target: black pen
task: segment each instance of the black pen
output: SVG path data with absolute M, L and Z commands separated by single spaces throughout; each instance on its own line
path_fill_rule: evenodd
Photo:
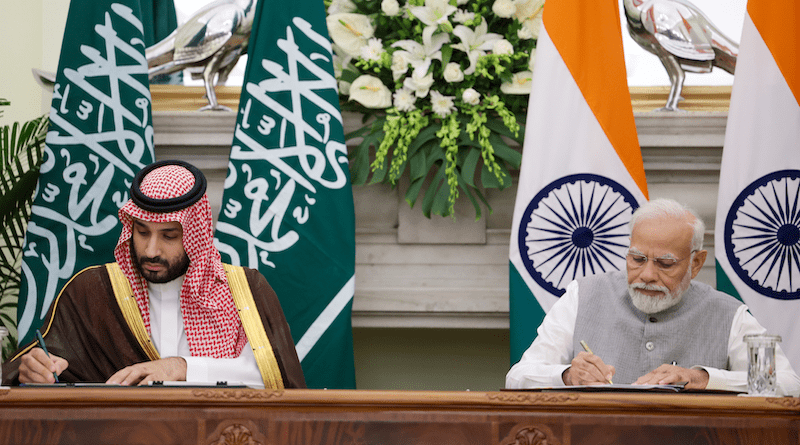
M 39 330 L 37 328 L 36 332 L 37 340 L 40 346 L 48 357 L 49 359 L 50 355 L 47 349 L 43 338 Z M 54 373 L 53 371 L 53 375 L 55 379 L 55 382 L 58 383 L 59 381 L 58 376 L 55 371 Z

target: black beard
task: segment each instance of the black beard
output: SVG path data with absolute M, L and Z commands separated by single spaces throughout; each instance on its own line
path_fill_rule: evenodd
M 167 283 L 185 274 L 188 269 L 190 262 L 188 257 L 185 253 L 179 262 L 172 264 L 159 257 L 150 258 L 144 257 L 138 257 L 134 244 L 131 238 L 131 254 L 132 262 L 138 273 L 148 281 L 154 283 Z M 167 270 L 161 273 L 162 275 L 151 272 L 143 268 L 144 263 L 158 264 L 166 266 Z

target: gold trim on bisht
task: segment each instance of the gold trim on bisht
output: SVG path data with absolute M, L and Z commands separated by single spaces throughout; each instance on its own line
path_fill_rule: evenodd
M 259 315 L 243 268 L 223 263 L 233 298 L 238 310 L 243 327 L 257 362 L 265 388 L 284 389 L 284 385 L 281 374 L 274 352 L 267 336 L 261 319 Z
M 108 263 L 106 266 L 116 299 L 124 317 L 127 323 L 138 342 L 150 360 L 156 360 L 160 359 L 160 355 L 153 344 L 145 326 L 137 303 L 133 294 L 133 291 L 129 282 L 117 263 Z

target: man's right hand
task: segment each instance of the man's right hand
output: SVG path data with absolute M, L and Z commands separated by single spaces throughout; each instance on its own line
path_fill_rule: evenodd
M 615 367 L 604 363 L 601 358 L 593 354 L 586 352 L 581 352 L 571 361 L 571 367 L 566 369 L 562 374 L 562 379 L 566 385 L 570 386 L 579 385 L 586 385 L 609 384 L 615 373 Z
M 43 349 L 36 347 L 24 355 L 20 358 L 19 375 L 19 379 L 20 383 L 55 383 L 55 378 L 53 373 L 60 375 L 69 365 L 65 359 L 52 355 L 48 356 Z

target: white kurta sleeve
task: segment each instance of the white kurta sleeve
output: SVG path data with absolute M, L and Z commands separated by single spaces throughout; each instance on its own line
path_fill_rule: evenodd
M 574 281 L 567 286 L 565 294 L 559 299 L 547 314 L 537 330 L 537 337 L 523 355 L 519 362 L 510 369 L 506 377 L 506 388 L 513 389 L 518 389 L 542 386 L 565 386 L 561 375 L 571 364 L 573 337 L 577 317 L 578 305 L 578 283 Z
M 732 324 L 729 339 L 728 357 L 730 370 L 723 370 L 707 367 L 696 367 L 707 371 L 709 375 L 709 380 L 706 389 L 727 390 L 746 392 L 747 388 L 748 353 L 747 346 L 743 339 L 744 335 L 755 334 L 763 334 L 767 332 L 748 311 L 748 307 L 742 304 L 736 312 Z M 778 344 L 776 351 L 776 364 L 778 391 L 778 395 L 785 395 L 796 396 L 800 395 L 800 379 L 793 369 L 788 359 Z

